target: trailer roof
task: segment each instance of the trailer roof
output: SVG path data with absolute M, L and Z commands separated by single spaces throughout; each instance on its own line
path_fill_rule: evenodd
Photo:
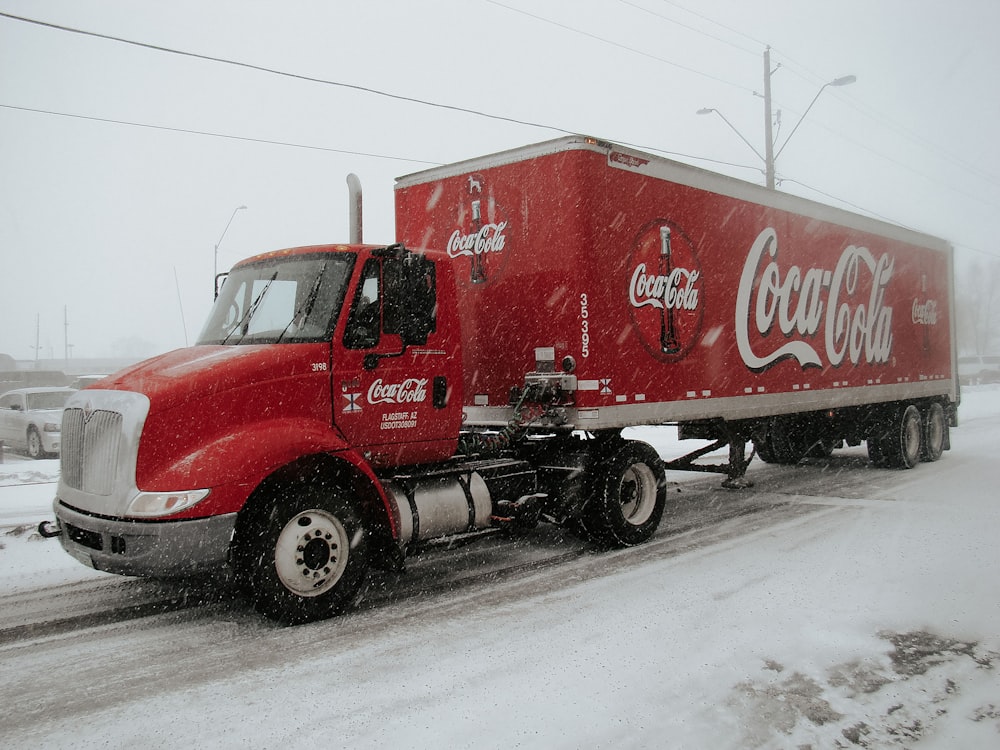
M 572 135 L 457 162 L 409 174 L 396 179 L 396 190 L 416 185 L 568 151 L 589 151 L 604 155 L 611 166 L 671 182 L 848 227 L 948 253 L 952 252 L 951 245 L 945 240 L 895 224 L 838 208 L 697 167 L 588 136 Z

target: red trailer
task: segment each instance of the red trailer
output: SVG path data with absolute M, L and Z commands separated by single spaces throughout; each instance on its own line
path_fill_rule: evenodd
M 904 424 L 898 406 L 917 405 L 931 457 L 947 446 L 947 423 L 954 421 L 957 401 L 951 247 L 944 241 L 848 212 L 593 139 L 571 137 L 402 177 L 397 184 L 397 235 L 407 246 L 444 248 L 456 264 L 465 357 L 466 412 L 469 424 L 499 424 L 509 419 L 509 394 L 539 350 L 576 379 L 567 421 L 578 429 L 598 432 L 632 425 L 679 423 L 686 435 L 737 441 L 753 436 L 762 458 L 790 462 L 844 440 L 855 444 L 892 425 L 912 430 L 912 411 Z M 911 465 L 916 461 L 913 435 L 906 446 L 868 441 L 877 461 Z
M 743 487 L 749 458 L 785 463 L 866 440 L 874 464 L 907 467 L 942 456 L 957 407 L 951 248 L 938 239 L 593 139 L 570 137 L 400 178 L 396 191 L 397 245 L 321 245 L 271 252 L 242 261 L 230 272 L 197 344 L 136 365 L 72 396 L 64 415 L 61 477 L 54 508 L 62 545 L 86 565 L 128 575 L 179 576 L 225 566 L 244 582 L 258 610 L 281 621 L 298 622 L 329 616 L 352 603 L 371 566 L 397 568 L 425 545 L 532 527 L 541 521 L 566 525 L 599 544 L 641 544 L 657 530 L 666 502 L 665 469 L 724 472 L 727 487 Z M 682 458 L 665 462 L 649 444 L 621 437 L 623 427 L 675 423 L 683 435 L 711 441 Z M 728 444 L 729 460 L 713 466 L 700 458 Z

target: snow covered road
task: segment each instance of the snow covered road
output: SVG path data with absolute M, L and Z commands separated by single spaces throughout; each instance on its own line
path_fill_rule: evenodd
M 995 492 L 1000 473 L 1000 390 L 965 393 L 961 423 L 943 460 L 905 472 L 870 469 L 860 448 L 791 468 L 754 464 L 755 489 L 736 494 L 717 491 L 718 477 L 676 477 L 670 512 L 652 543 L 630 550 L 600 553 L 551 529 L 506 547 L 495 541 L 426 556 L 398 581 L 377 580 L 365 604 L 348 616 L 296 628 L 279 628 L 256 617 L 238 597 L 216 596 L 151 611 L 125 612 L 126 606 L 172 595 L 161 586 L 96 574 L 69 560 L 53 542 L 31 541 L 31 531 L 9 526 L 0 551 L 0 706 L 0 742 L 5 746 L 84 747 L 271 747 L 322 745 L 431 747 L 884 748 L 1000 748 L 1000 508 Z M 0 514 L 35 516 L 35 489 L 0 487 Z M 18 610 L 49 626 L 16 630 Z M 31 467 L 10 461 L 0 468 L 1 479 Z M 81 613 L 117 609 L 123 614 L 88 621 Z

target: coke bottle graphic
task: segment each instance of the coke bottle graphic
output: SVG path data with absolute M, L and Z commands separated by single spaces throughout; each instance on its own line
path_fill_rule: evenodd
M 669 303 L 670 291 L 670 284 L 668 280 L 664 285 L 664 295 L 660 312 L 660 343 L 661 351 L 665 354 L 676 354 L 681 350 L 676 336 L 673 306 Z M 667 226 L 660 226 L 661 247 L 660 251 L 658 272 L 663 279 L 669 280 L 671 273 L 671 229 Z
M 470 279 L 473 284 L 486 282 L 486 277 L 480 244 L 482 238 L 479 235 L 482 228 L 481 205 L 479 200 L 474 200 L 471 205 L 472 207 L 472 216 L 474 231 L 476 236 L 475 245 L 472 250 L 473 254 L 473 258 Z

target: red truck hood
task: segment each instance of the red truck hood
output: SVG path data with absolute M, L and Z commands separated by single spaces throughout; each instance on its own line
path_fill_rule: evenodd
M 101 382 L 98 387 L 144 393 L 150 400 L 150 415 L 174 408 L 186 401 L 249 385 L 259 388 L 270 381 L 285 379 L 313 372 L 313 362 L 328 362 L 329 354 L 328 344 L 306 344 L 266 345 L 197 346 L 176 350 L 144 361 L 118 372 Z

